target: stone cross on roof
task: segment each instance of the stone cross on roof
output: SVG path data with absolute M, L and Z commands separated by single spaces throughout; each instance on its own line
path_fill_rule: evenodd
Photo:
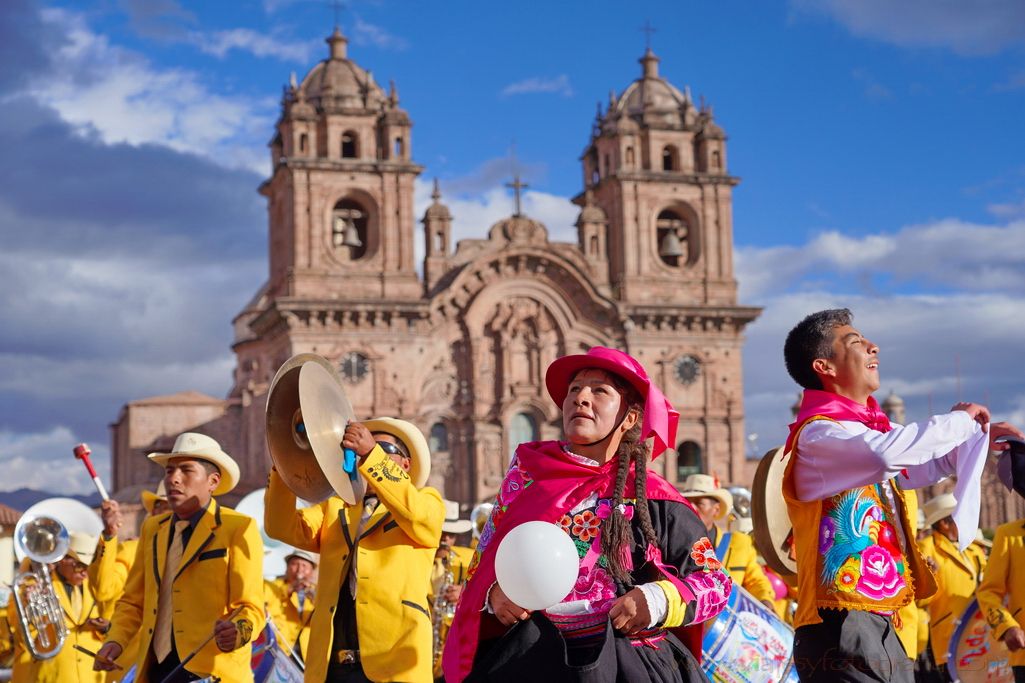
M 514 181 L 511 183 L 506 183 L 506 187 L 514 188 L 515 198 L 515 210 L 513 216 L 518 217 L 522 216 L 521 205 L 521 190 L 530 186 L 522 182 L 518 173 L 514 177 Z
M 646 51 L 651 50 L 651 40 L 652 34 L 656 33 L 658 30 L 652 27 L 650 21 L 646 21 L 644 26 L 639 30 L 644 33 L 645 33 L 646 39 L 645 45 Z

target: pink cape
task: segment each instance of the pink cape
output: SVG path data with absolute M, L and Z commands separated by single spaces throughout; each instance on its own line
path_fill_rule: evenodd
M 861 423 L 873 430 L 885 433 L 892 429 L 891 423 L 874 398 L 870 396 L 864 405 L 834 393 L 821 390 L 806 389 L 803 393 L 800 409 L 794 423 L 789 426 L 790 432 L 784 448 L 784 453 L 793 452 L 800 429 L 809 419 L 820 416 L 840 421 L 849 421 Z
M 523 469 L 532 479 L 510 504 L 482 555 L 471 579 L 465 586 L 447 639 L 443 657 L 444 678 L 451 683 L 461 683 L 472 669 L 480 634 L 481 614 L 488 591 L 495 582 L 495 555 L 505 535 L 512 529 L 527 521 L 544 521 L 553 523 L 593 493 L 605 498 L 612 498 L 617 462 L 615 458 L 600 466 L 583 464 L 570 457 L 557 441 L 522 443 L 517 449 L 516 456 Z M 694 508 L 674 487 L 661 477 L 649 471 L 647 475 L 647 496 L 649 500 L 673 500 Z M 684 629 L 681 640 L 700 658 L 700 627 Z M 634 498 L 635 474 L 631 468 L 626 484 L 624 498 Z

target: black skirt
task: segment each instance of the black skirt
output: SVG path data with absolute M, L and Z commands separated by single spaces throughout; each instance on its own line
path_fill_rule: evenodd
M 466 679 L 466 683 L 492 682 L 497 683 L 559 683 L 568 682 L 591 683 L 631 683 L 648 681 L 655 683 L 708 682 L 707 678 L 689 650 L 671 633 L 655 647 L 634 645 L 630 639 L 614 630 L 607 619 L 604 639 L 587 649 L 569 648 L 558 629 L 541 612 L 534 612 L 529 619 L 514 626 L 500 638 L 480 642 L 471 673 Z

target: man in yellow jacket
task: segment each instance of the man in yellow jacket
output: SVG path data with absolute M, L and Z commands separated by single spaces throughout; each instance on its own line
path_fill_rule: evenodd
M 68 634 L 63 646 L 55 657 L 39 660 L 25 656 L 26 649 L 19 629 L 15 637 L 15 666 L 11 680 L 15 683 L 41 682 L 46 683 L 102 683 L 104 674 L 94 671 L 92 659 L 78 650 L 75 645 L 95 652 L 103 641 L 103 635 L 109 626 L 108 618 L 111 605 L 98 602 L 87 577 L 87 566 L 92 561 L 97 541 L 96 537 L 77 532 L 71 534 L 69 549 L 67 555 L 52 566 L 51 579 L 57 599 L 60 604 Z
M 180 434 L 171 453 L 151 453 L 148 458 L 165 468 L 164 482 L 171 513 L 147 518 L 142 526 L 136 558 L 129 573 L 123 598 L 118 602 L 108 637 L 96 660 L 96 667 L 110 670 L 136 632 L 140 635 L 137 680 L 141 683 L 158 683 L 173 674 L 168 683 L 214 675 L 226 683 L 252 682 L 250 639 L 265 625 L 262 569 L 263 547 L 257 523 L 249 517 L 220 506 L 212 497 L 228 493 L 239 481 L 238 466 L 213 438 L 197 433 Z M 118 662 L 127 668 L 132 662 Z
M 319 580 L 305 672 L 305 681 L 358 681 L 426 683 L 432 680 L 432 624 L 427 601 L 431 571 L 445 513 L 441 497 L 435 489 L 425 487 L 430 467 L 430 453 L 425 439 L 417 427 L 400 419 L 383 418 L 348 424 L 342 444 L 358 454 L 358 472 L 368 485 L 363 502 L 350 506 L 334 496 L 319 504 L 296 511 L 296 499 L 276 470 L 272 468 L 265 498 L 265 529 L 268 535 L 298 548 L 320 553 Z
M 275 635 L 281 648 L 300 661 L 305 661 L 308 650 L 316 587 L 315 575 L 318 559 L 315 554 L 305 550 L 295 549 L 285 557 L 286 571 L 284 575 L 264 583 L 268 616 L 276 631 Z
M 993 541 L 993 546 L 983 579 L 977 591 L 977 598 L 982 612 L 986 617 L 991 629 L 991 637 L 996 641 L 1002 641 L 1010 652 L 1009 661 L 1017 681 L 1025 680 L 1025 620 L 1022 616 L 1025 605 L 1025 519 L 1018 519 L 997 527 Z
M 986 564 L 986 557 L 973 542 L 963 553 L 957 548 L 958 528 L 951 517 L 957 502 L 952 493 L 937 495 L 922 506 L 925 514 L 925 527 L 932 527 L 932 533 L 918 545 L 936 578 L 937 590 L 933 596 L 921 602 L 928 607 L 929 617 L 930 645 L 935 663 L 940 667 L 945 667 L 951 638 L 957 622 L 973 599 Z
M 682 485 L 682 495 L 694 504 L 706 528 L 716 550 L 716 554 L 723 566 L 729 573 L 735 585 L 740 585 L 753 596 L 775 612 L 775 592 L 770 581 L 757 561 L 757 552 L 750 536 L 738 530 L 725 533 L 715 524 L 726 519 L 733 507 L 732 496 L 728 490 L 719 486 L 718 482 L 714 477 L 704 474 L 692 474 L 686 478 Z
M 89 580 L 98 601 L 112 605 L 122 597 L 127 579 L 137 551 L 138 539 L 121 540 L 118 535 L 123 522 L 117 501 L 110 499 L 101 503 L 101 516 L 104 528 L 96 549 L 96 555 L 88 570 Z M 163 483 L 161 480 L 155 492 L 142 491 L 141 502 L 148 516 L 160 515 L 169 511 Z M 135 661 L 138 645 L 138 633 L 126 646 L 122 656 L 128 661 Z M 107 673 L 105 681 L 112 682 L 122 679 L 123 672 L 114 670 Z

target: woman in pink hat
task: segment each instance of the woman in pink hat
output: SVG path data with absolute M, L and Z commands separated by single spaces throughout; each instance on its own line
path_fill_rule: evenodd
M 563 413 L 564 441 L 521 443 L 499 491 L 496 504 L 484 528 L 447 643 L 444 658 L 445 679 L 450 683 L 466 681 L 673 681 L 706 680 L 698 664 L 701 636 L 699 624 L 718 615 L 726 603 L 732 587 L 692 506 L 666 481 L 647 469 L 647 463 L 674 442 L 679 415 L 635 359 L 615 349 L 594 346 L 588 353 L 559 358 L 547 369 L 547 391 Z M 559 524 L 574 541 L 580 558 L 579 577 L 570 593 L 557 608 L 532 613 L 513 603 L 496 582 L 495 553 L 505 535 L 519 524 L 537 520 Z

